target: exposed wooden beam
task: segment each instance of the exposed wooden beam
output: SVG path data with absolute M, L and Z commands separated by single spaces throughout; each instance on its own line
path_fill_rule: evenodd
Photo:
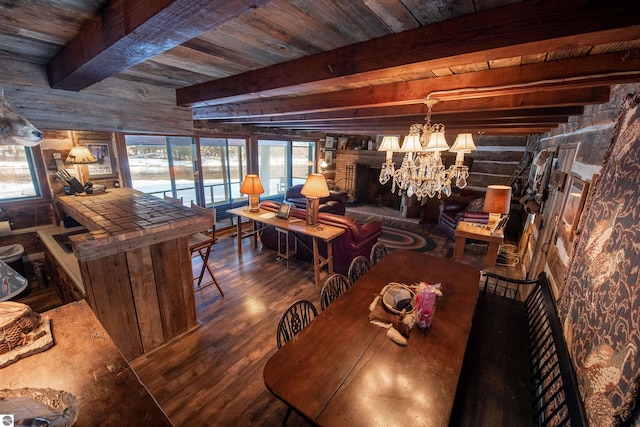
M 26 117 L 38 128 L 50 130 L 74 130 L 146 133 L 161 133 L 183 135 L 193 135 L 193 122 L 190 109 L 158 103 L 147 103 L 130 99 L 126 99 L 86 93 L 47 89 L 29 86 L 3 85 L 6 98 L 14 108 Z
M 278 125 L 285 123 L 311 123 L 331 120 L 335 122 L 342 121 L 365 120 L 389 120 L 394 118 L 404 120 L 423 119 L 426 113 L 425 111 L 426 107 L 416 108 L 419 114 L 397 114 L 394 110 L 398 107 L 379 108 L 375 115 L 372 111 L 369 115 L 345 115 L 343 111 L 332 113 L 324 113 L 291 115 L 268 117 L 247 118 L 227 120 L 226 123 Z M 432 122 L 446 122 L 464 120 L 476 120 L 504 118 L 508 119 L 532 117 L 581 115 L 584 110 L 582 106 L 568 106 L 564 107 L 528 108 L 503 110 L 445 113 L 432 114 Z
M 177 90 L 178 104 L 191 107 L 243 101 L 308 92 L 313 93 L 343 87 L 366 80 L 374 84 L 388 79 L 403 80 L 424 78 L 428 70 L 547 52 L 566 46 L 578 47 L 640 39 L 640 3 L 623 0 L 600 2 L 585 0 L 541 0 L 520 2 L 463 16 L 431 25 L 383 37 L 229 77 Z
M 152 1 L 114 0 L 109 2 L 102 14 L 93 20 L 51 60 L 48 66 L 49 80 L 52 88 L 78 91 L 168 50 L 224 23 L 270 2 L 271 0 L 159 0 Z
M 377 106 L 387 106 L 423 103 L 424 98 L 433 92 L 440 99 L 453 99 L 463 97 L 481 97 L 575 88 L 583 88 L 636 81 L 640 80 L 640 57 L 621 52 L 617 53 L 581 57 L 473 72 L 441 77 L 380 85 L 370 87 L 288 98 L 283 98 L 249 102 L 241 104 L 231 104 L 194 108 L 194 118 L 199 119 L 272 114 L 306 113 Z M 441 92 L 450 91 L 449 96 Z
M 546 126 L 550 126 L 554 127 L 561 123 L 567 122 L 568 116 L 544 116 L 546 117 L 517 119 L 492 119 L 444 122 L 445 128 L 453 127 L 458 128 L 470 128 L 485 127 L 489 128 L 498 127 L 521 127 L 535 125 L 535 127 Z M 325 130 L 337 128 L 343 129 L 346 128 L 387 127 L 395 127 L 404 128 L 406 132 L 413 123 L 423 124 L 424 120 L 401 120 L 397 119 L 392 121 L 380 120 L 375 121 L 367 120 L 363 121 L 335 122 L 295 123 L 281 123 L 277 127 L 291 129 L 302 129 Z M 253 126 L 270 126 L 264 125 L 256 124 Z

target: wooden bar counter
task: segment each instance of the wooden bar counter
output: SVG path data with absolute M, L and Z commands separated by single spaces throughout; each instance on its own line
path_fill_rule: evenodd
M 49 388 L 70 393 L 76 398 L 78 419 L 74 425 L 79 426 L 169 426 L 173 425 L 134 372 L 84 301 L 78 301 L 41 314 L 51 320 L 51 330 L 55 344 L 50 349 L 24 358 L 1 369 L 2 387 L 10 389 L 32 388 L 43 389 Z
M 78 259 L 83 283 L 87 296 L 87 302 L 127 359 L 134 358 L 197 326 L 193 280 L 189 247 L 189 235 L 210 228 L 212 219 L 185 207 L 174 205 L 163 200 L 128 188 L 110 189 L 104 194 L 59 197 L 57 201 L 61 209 L 88 229 L 89 233 L 71 236 L 74 253 Z

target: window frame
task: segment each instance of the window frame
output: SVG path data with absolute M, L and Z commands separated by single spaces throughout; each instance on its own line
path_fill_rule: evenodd
M 36 194 L 22 197 L 16 197 L 4 199 L 0 199 L 0 203 L 4 205 L 17 204 L 30 201 L 39 200 L 51 200 L 51 192 L 47 177 L 45 164 L 44 164 L 42 151 L 39 145 L 29 147 L 23 146 L 25 153 L 34 190 Z

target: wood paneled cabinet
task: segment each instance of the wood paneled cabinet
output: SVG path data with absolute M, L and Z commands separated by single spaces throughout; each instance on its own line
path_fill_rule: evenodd
M 44 248 L 44 252 L 47 269 L 50 278 L 49 282 L 53 285 L 57 293 L 64 304 L 75 301 L 79 301 L 84 299 L 84 295 L 82 293 L 73 283 L 71 279 L 61 266 L 58 263 L 55 258 L 48 249 Z

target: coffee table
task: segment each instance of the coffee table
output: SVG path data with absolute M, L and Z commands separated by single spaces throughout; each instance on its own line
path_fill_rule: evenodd
M 455 231 L 455 235 L 454 260 L 460 261 L 463 256 L 466 239 L 472 239 L 487 242 L 489 245 L 484 266 L 489 267 L 495 266 L 498 254 L 499 246 L 504 240 L 504 233 L 502 228 L 494 231 L 493 227 L 489 225 L 479 224 L 463 221 L 459 221 Z

